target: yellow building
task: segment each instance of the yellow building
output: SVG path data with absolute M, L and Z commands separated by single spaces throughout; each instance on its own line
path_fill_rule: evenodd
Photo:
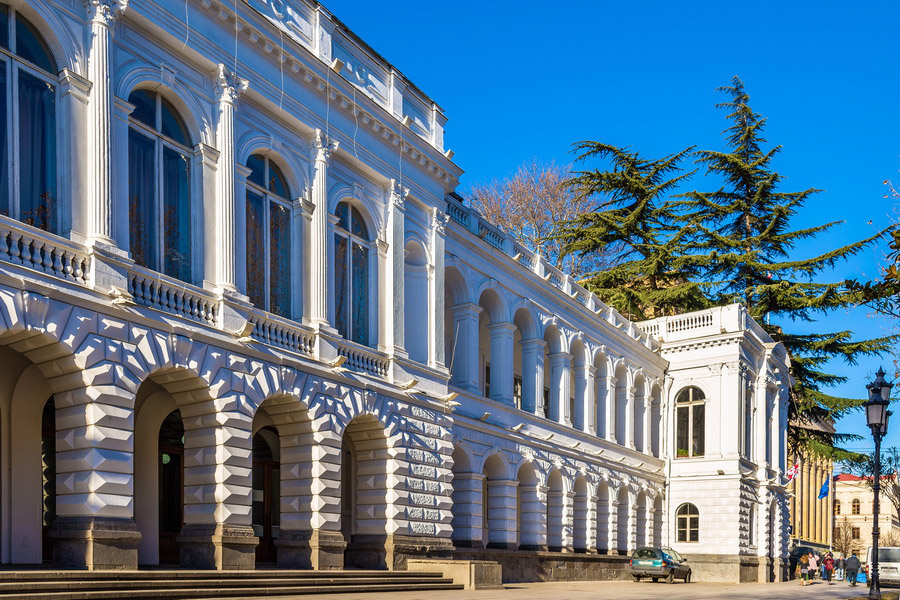
M 872 541 L 874 493 L 865 479 L 855 475 L 841 474 L 834 478 L 834 521 L 833 542 L 836 549 L 843 550 L 842 538 L 846 539 L 845 543 L 851 552 L 855 552 L 862 557 Z M 900 545 L 900 519 L 894 506 L 882 492 L 879 512 L 880 546 L 893 546 Z
M 819 500 L 818 496 L 824 482 L 833 475 L 833 461 L 823 458 L 794 455 L 791 460 L 791 464 L 797 464 L 799 468 L 788 489 L 791 494 L 790 502 L 791 510 L 791 546 L 793 555 L 796 548 L 810 548 L 818 550 L 829 550 L 832 542 L 833 516 L 831 508 L 834 490 L 829 485 L 829 495 Z

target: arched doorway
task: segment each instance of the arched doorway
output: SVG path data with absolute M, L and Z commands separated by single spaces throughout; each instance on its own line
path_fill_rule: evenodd
M 342 438 L 341 465 L 341 532 L 347 544 L 344 563 L 346 568 L 383 569 L 388 568 L 386 547 L 388 510 L 387 489 L 388 480 L 387 473 L 388 448 L 386 434 L 380 422 L 373 415 L 366 415 L 353 420 L 347 427 Z
M 159 478 L 158 493 L 159 551 L 159 564 L 175 565 L 180 563 L 180 550 L 177 538 L 182 528 L 184 511 L 184 428 L 180 410 L 175 410 L 166 417 L 160 427 L 158 442 L 158 474 Z
M 54 399 L 52 395 L 44 405 L 41 424 L 41 469 L 42 491 L 42 561 L 51 563 L 53 559 L 53 538 L 50 533 L 54 521 L 56 517 L 56 411 Z
M 252 483 L 252 525 L 259 542 L 256 548 L 256 563 L 275 563 L 277 559 L 275 542 L 280 528 L 280 458 L 278 433 L 271 427 L 264 427 L 253 436 Z

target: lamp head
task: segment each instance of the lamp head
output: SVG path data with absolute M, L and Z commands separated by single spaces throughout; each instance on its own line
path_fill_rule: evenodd
M 880 368 L 876 374 L 876 380 L 866 386 L 869 393 L 868 401 L 864 405 L 866 412 L 867 423 L 872 431 L 873 435 L 885 435 L 887 431 L 888 419 L 892 413 L 887 410 L 890 399 L 890 393 L 893 386 L 884 379 L 884 371 Z

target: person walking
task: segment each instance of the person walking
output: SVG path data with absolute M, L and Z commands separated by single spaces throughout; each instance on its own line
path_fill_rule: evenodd
M 842 581 L 844 577 L 844 559 L 843 555 L 835 561 L 835 581 Z
M 802 586 L 806 586 L 808 584 L 809 576 L 809 554 L 802 554 L 799 560 L 801 583 Z
M 857 583 L 857 577 L 861 564 L 855 553 L 851 553 L 850 558 L 846 559 L 844 567 L 845 569 L 845 579 L 850 582 L 849 585 L 855 587 Z
M 834 582 L 832 580 L 832 575 L 834 571 L 835 567 L 834 560 L 831 552 L 827 553 L 823 563 L 824 575 L 824 580 L 830 585 L 834 585 Z
M 809 552 L 808 559 L 809 579 L 810 583 L 814 579 L 819 567 L 819 563 L 817 557 L 813 552 Z

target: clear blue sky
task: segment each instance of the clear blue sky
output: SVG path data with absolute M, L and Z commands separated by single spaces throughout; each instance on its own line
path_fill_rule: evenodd
M 865 237 L 900 211 L 885 196 L 884 179 L 900 183 L 900 34 L 900 5 L 894 0 L 859 2 L 808 1 L 735 3 L 716 1 L 534 1 L 425 3 L 401 0 L 386 3 L 355 0 L 325 0 L 324 5 L 443 107 L 449 119 L 444 140 L 462 169 L 461 191 L 473 183 L 507 176 L 528 159 L 571 163 L 570 144 L 583 138 L 630 146 L 654 157 L 692 145 L 719 150 L 725 125 L 715 89 L 737 74 L 746 82 L 754 109 L 768 118 L 767 139 L 784 147 L 775 167 L 786 179 L 783 189 L 791 191 L 814 187 L 823 189 L 794 220 L 797 229 L 830 220 L 845 221 L 826 237 L 797 247 L 798 257 Z M 831 314 L 815 324 L 799 326 L 804 331 L 852 330 L 859 336 L 879 336 L 896 326 L 861 309 Z M 893 357 L 863 359 L 860 365 L 831 364 L 831 371 L 849 377 L 848 383 L 832 391 L 840 395 L 861 397 L 881 362 L 888 368 Z M 867 251 L 835 271 L 833 278 L 873 276 L 882 258 L 885 246 Z M 872 447 L 862 413 L 844 419 L 838 429 L 866 435 L 854 448 Z M 900 446 L 900 410 L 897 415 L 887 443 Z

